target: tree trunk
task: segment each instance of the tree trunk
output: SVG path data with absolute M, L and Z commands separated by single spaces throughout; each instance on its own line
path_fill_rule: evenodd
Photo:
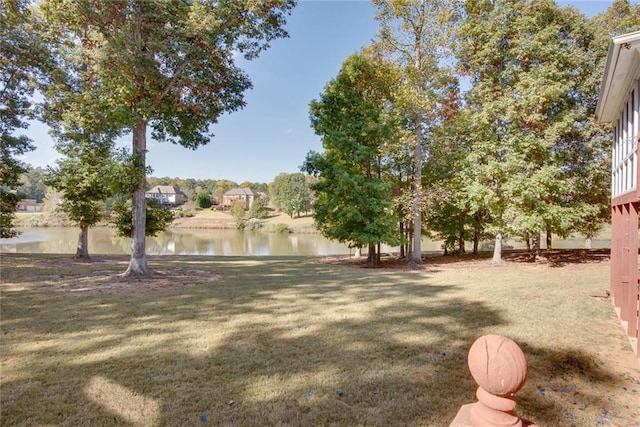
M 80 230 L 76 253 L 74 257 L 76 259 L 90 259 L 88 251 L 88 226 L 84 225 L 80 225 Z
M 589 234 L 586 236 L 585 243 L 585 249 L 592 249 L 592 236 L 593 235 Z
M 400 246 L 400 256 L 401 258 L 405 258 L 406 254 L 405 250 L 405 246 L 406 245 L 402 244 Z M 399 226 L 400 235 L 403 237 L 405 232 L 404 229 L 404 221 L 400 221 Z
M 479 244 L 480 237 L 479 236 L 480 233 L 478 227 L 476 227 L 478 226 L 474 227 L 473 244 L 473 254 L 476 255 L 478 254 Z
M 551 250 L 552 248 L 552 236 L 551 229 L 549 228 L 547 228 L 546 233 L 546 248 L 547 250 Z
M 146 214 L 145 185 L 146 178 L 144 170 L 146 167 L 146 134 L 147 122 L 143 121 L 135 125 L 133 132 L 133 151 L 137 157 L 136 167 L 141 169 L 140 173 L 141 177 L 137 187 L 133 192 L 132 215 L 133 227 L 130 264 L 125 273 L 126 276 L 131 276 L 146 275 L 150 273 L 147 267 L 145 244 Z
M 532 253 L 531 255 L 533 260 L 534 260 L 539 256 L 540 252 L 540 248 L 541 234 L 539 233 L 534 233 L 532 236 Z
M 416 140 L 416 145 L 414 151 L 414 190 L 413 213 L 413 251 L 411 255 L 411 261 L 418 263 L 422 263 L 421 238 L 421 196 L 422 166 L 422 147 L 420 131 L 421 132 L 420 120 L 416 117 L 416 125 L 417 127 L 415 132 Z
M 358 247 L 355 247 L 355 251 L 354 256 L 356 258 L 361 258 L 362 256 L 362 249 L 359 245 Z
M 370 266 L 372 266 L 376 265 L 376 249 L 375 245 L 371 244 L 370 244 L 368 248 L 368 262 Z
M 459 251 L 459 255 L 465 254 L 466 253 L 465 249 L 464 230 L 464 216 L 460 214 L 459 221 L 459 232 L 458 241 Z
M 493 265 L 501 265 L 502 263 L 501 255 L 502 251 L 502 235 L 501 233 L 497 233 L 495 239 L 495 243 L 492 262 Z
M 480 235 L 480 225 L 481 217 L 479 213 L 476 213 L 474 216 L 475 221 L 474 222 L 473 248 L 473 254 L 476 255 L 478 254 Z
M 407 231 L 406 229 L 407 236 L 406 255 L 409 260 L 412 258 L 413 238 L 413 231 L 412 233 L 413 224 L 411 223 L 407 225 Z

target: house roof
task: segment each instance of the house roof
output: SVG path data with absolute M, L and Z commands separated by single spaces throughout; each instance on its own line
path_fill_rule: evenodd
M 628 95 L 628 89 L 640 70 L 640 31 L 636 31 L 618 36 L 613 38 L 610 44 L 606 62 L 604 76 L 602 82 L 598 103 L 596 107 L 596 118 L 597 122 L 602 123 L 611 122 L 617 119 L 622 104 L 626 99 Z
M 153 194 L 184 194 L 182 191 L 172 186 L 162 185 L 158 185 L 151 188 L 148 192 L 147 190 L 146 194 L 152 193 Z
M 246 195 L 251 195 L 255 196 L 260 194 L 250 188 L 234 188 L 224 193 L 224 196 Z

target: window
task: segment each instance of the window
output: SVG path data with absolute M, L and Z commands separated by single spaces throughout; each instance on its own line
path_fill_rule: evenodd
M 620 112 L 618 119 L 615 123 L 614 130 L 614 142 L 612 152 L 612 196 L 615 197 L 637 189 L 638 155 L 638 141 L 640 97 L 640 85 L 639 80 L 636 80 L 629 95 Z

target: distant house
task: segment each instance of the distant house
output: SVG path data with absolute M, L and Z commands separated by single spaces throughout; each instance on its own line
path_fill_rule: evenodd
M 145 193 L 145 197 L 149 199 L 154 199 L 159 201 L 162 205 L 169 206 L 176 206 L 181 205 L 187 202 L 188 198 L 185 193 L 178 189 L 172 186 L 159 185 L 154 187 Z
M 260 193 L 257 192 L 249 188 L 234 188 L 224 193 L 222 200 L 222 205 L 223 209 L 227 209 L 237 200 L 243 200 L 245 203 L 246 209 L 250 209 L 253 203 L 256 199 L 260 198 Z
M 35 199 L 23 199 L 19 201 L 18 200 L 17 209 L 18 211 L 29 212 L 37 212 L 41 211 L 41 205 L 38 205 L 37 200 Z

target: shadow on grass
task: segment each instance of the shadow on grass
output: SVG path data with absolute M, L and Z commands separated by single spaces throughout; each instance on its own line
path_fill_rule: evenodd
M 518 394 L 520 410 L 542 425 L 607 425 L 614 419 L 619 425 L 630 426 L 640 426 L 637 411 L 640 400 L 640 377 L 636 378 L 613 373 L 608 367 L 608 361 L 600 359 L 592 354 L 574 349 L 542 348 L 524 343 L 523 347 L 529 364 L 529 377 L 526 390 Z M 628 394 L 628 402 L 635 402 L 636 416 L 631 418 L 619 413 L 612 399 L 622 394 Z M 542 419 L 539 414 L 545 414 Z
M 458 284 L 437 284 L 426 271 L 361 270 L 291 258 L 166 259 L 154 258 L 153 269 L 168 263 L 178 267 L 206 268 L 223 274 L 223 279 L 179 291 L 131 294 L 74 295 L 36 290 L 4 294 L 2 321 L 3 340 L 2 418 L 7 425 L 192 425 L 206 423 L 214 425 L 448 425 L 461 405 L 474 401 L 475 386 L 466 366 L 466 355 L 473 340 L 505 322 L 497 308 L 464 297 Z M 586 400 L 592 378 L 601 388 L 588 395 L 589 407 L 605 407 L 607 394 L 619 390 L 623 381 L 587 355 L 525 345 L 532 378 L 519 396 L 520 413 L 540 425 L 582 425 L 579 411 L 568 421 L 565 408 L 556 405 L 565 387 L 570 387 L 571 399 Z M 538 386 L 552 391 L 540 396 Z
M 569 249 L 541 250 L 538 257 L 534 259 L 529 251 L 509 251 L 503 257 L 504 261 L 519 262 L 542 263 L 550 265 L 552 267 L 562 267 L 569 264 L 575 264 L 596 263 L 608 260 L 610 257 L 610 249 Z

